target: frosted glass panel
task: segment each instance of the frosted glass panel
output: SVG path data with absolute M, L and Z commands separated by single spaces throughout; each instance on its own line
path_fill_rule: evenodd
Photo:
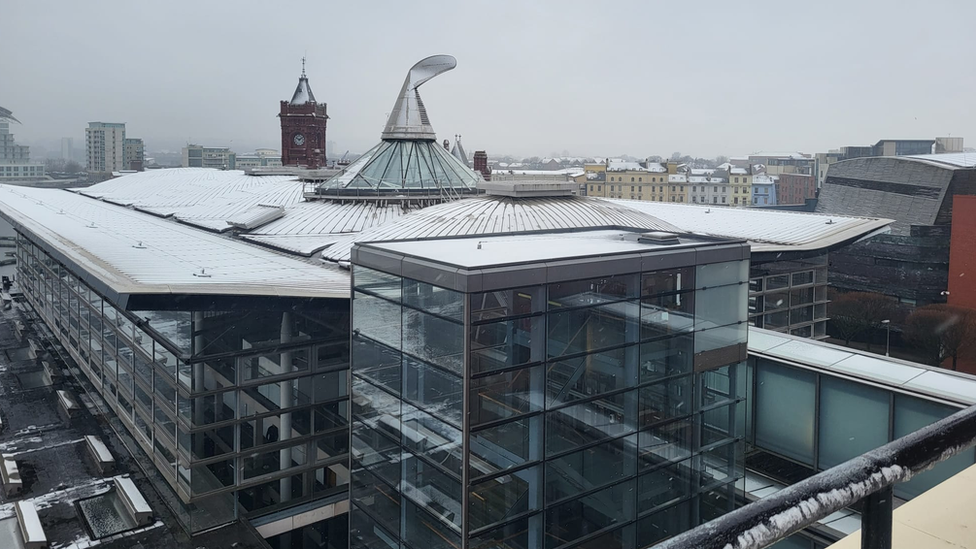
M 757 446 L 812 465 L 814 446 L 815 375 L 805 371 L 763 362 L 757 363 L 756 416 L 755 432 Z
M 819 446 L 820 452 L 819 468 L 827 469 L 887 443 L 889 427 L 889 392 L 880 389 L 823 375 L 821 381 Z
M 903 395 L 895 395 L 894 434 L 896 438 L 906 435 L 956 412 L 957 408 Z M 971 448 L 960 454 L 915 477 L 909 482 L 895 485 L 895 495 L 907 499 L 912 498 L 931 488 L 973 464 L 976 457 L 976 449 Z

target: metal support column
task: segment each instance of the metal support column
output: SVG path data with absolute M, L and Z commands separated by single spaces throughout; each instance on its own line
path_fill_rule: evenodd
M 891 549 L 892 543 L 893 487 L 890 485 L 864 498 L 861 519 L 861 549 Z

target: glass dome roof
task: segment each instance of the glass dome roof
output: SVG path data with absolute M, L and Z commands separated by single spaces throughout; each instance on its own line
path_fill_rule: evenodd
M 365 191 L 409 193 L 476 193 L 476 183 L 483 178 L 464 164 L 433 140 L 384 140 L 361 156 L 342 171 L 318 187 L 318 194 L 354 194 Z

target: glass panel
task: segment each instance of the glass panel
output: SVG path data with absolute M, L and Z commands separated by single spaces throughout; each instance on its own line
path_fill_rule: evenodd
M 471 321 L 476 322 L 515 316 L 527 315 L 545 310 L 545 286 L 540 286 L 529 287 L 473 294 L 470 297 Z
M 647 517 L 640 519 L 637 524 L 637 547 L 645 547 L 674 536 L 691 528 L 691 515 L 690 502 L 684 502 L 678 505 L 667 507 L 662 510 Z
M 813 465 L 815 396 L 815 374 L 808 372 L 757 360 L 756 377 L 757 392 L 755 400 L 756 416 L 756 445 L 809 465 Z
M 607 303 L 638 297 L 638 274 L 633 274 L 555 283 L 550 284 L 548 288 L 549 310 L 570 307 L 590 306 L 603 303 Z
M 537 549 L 541 548 L 542 522 L 542 514 L 523 519 L 481 534 L 472 538 L 469 542 L 469 549 Z
M 441 369 L 413 359 L 409 357 L 403 357 L 403 381 L 404 387 L 403 398 L 449 422 L 460 428 L 462 421 L 463 384 L 461 378 Z
M 641 475 L 638 480 L 638 514 L 669 504 L 692 494 L 692 483 L 693 471 L 692 460 L 687 460 Z
M 370 381 L 375 384 L 386 388 L 395 394 L 399 395 L 401 390 L 401 363 L 400 352 L 356 334 L 353 338 L 353 347 L 351 369 L 357 375 Z
M 586 355 L 581 357 L 548 363 L 546 373 L 547 401 L 548 406 L 587 398 L 605 393 L 636 386 L 638 381 L 637 363 L 638 347 L 633 345 L 628 347 Z
M 633 519 L 634 513 L 635 482 L 631 480 L 604 489 L 575 500 L 563 503 L 549 508 L 545 514 L 546 541 L 544 546 L 548 549 L 556 547 L 607 527 Z
M 691 376 L 683 376 L 676 378 L 668 379 L 640 389 L 640 405 L 639 414 L 641 427 L 657 424 L 690 414 L 692 410 L 692 395 Z
M 295 350 L 241 358 L 240 367 L 245 381 L 308 370 L 308 353 L 306 349 Z
M 895 393 L 894 428 L 894 437 L 899 438 L 933 423 L 958 411 L 960 409 Z M 895 485 L 895 495 L 904 498 L 912 498 L 931 488 L 973 464 L 976 457 L 976 449 L 971 448 L 914 477 L 908 482 Z
M 636 470 L 636 451 L 637 435 L 632 435 L 546 461 L 546 501 L 551 502 L 563 499 L 579 493 L 620 481 L 635 474 Z
M 355 288 L 364 290 L 376 294 L 393 301 L 399 301 L 401 293 L 401 277 L 358 265 L 353 265 L 353 273 L 355 281 Z
M 428 511 L 451 526 L 459 529 L 461 525 L 461 486 L 460 481 L 428 463 L 409 453 L 405 453 L 403 457 L 403 481 L 400 486 L 401 492 L 410 500 L 422 506 Z M 408 530 L 411 525 L 407 524 Z
M 469 420 L 471 425 L 475 426 L 488 422 L 495 421 L 543 409 L 543 367 L 540 366 L 471 379 L 470 383 Z
M 686 332 L 694 329 L 695 292 L 689 292 L 641 299 L 641 340 L 657 338 L 679 332 Z
M 481 480 L 472 486 L 468 497 L 469 513 L 469 529 L 473 530 L 493 524 L 524 512 L 541 508 L 542 500 L 541 479 L 542 466 L 536 466 L 490 479 Z
M 659 378 L 691 373 L 693 364 L 694 344 L 694 335 L 682 335 L 660 339 L 640 344 L 640 380 L 642 384 Z
M 789 282 L 790 278 L 788 273 L 783 275 L 780 275 L 767 277 L 766 284 L 767 290 L 771 290 L 785 288 L 789 287 Z
M 403 308 L 403 332 L 406 336 L 403 341 L 403 351 L 408 352 L 427 362 L 436 364 L 460 375 L 462 374 L 464 343 L 464 330 L 462 325 L 411 309 Z
M 819 467 L 825 469 L 839 464 L 888 442 L 889 418 L 889 393 L 880 389 L 827 376 L 822 376 L 820 394 L 819 449 Z
M 399 549 L 399 544 L 396 539 L 396 535 L 388 532 L 378 526 L 378 522 L 354 505 L 350 509 L 350 549 Z
M 635 431 L 637 400 L 637 391 L 634 390 L 579 404 L 572 405 L 546 414 L 546 442 L 547 456 L 576 448 L 583 445 L 629 433 Z
M 350 499 L 357 506 L 368 511 L 370 516 L 370 520 L 374 520 L 389 531 L 400 533 L 400 496 L 398 492 L 364 468 L 358 468 L 353 471 L 351 480 L 350 493 Z M 350 511 L 356 513 L 355 507 Z
M 743 283 L 729 286 L 713 287 L 706 289 L 698 290 L 696 297 L 695 320 L 695 329 L 698 330 L 733 324 L 747 319 L 748 315 L 747 288 Z
M 668 462 L 677 461 L 691 456 L 692 435 L 693 431 L 691 418 L 685 418 L 662 425 L 659 425 L 648 431 L 639 432 L 639 465 L 641 470 L 647 470 Z
M 470 370 L 475 373 L 505 368 L 543 360 L 544 326 L 545 318 L 541 316 L 532 317 L 477 325 L 470 328 L 471 339 L 470 362 Z
M 695 288 L 712 288 L 718 286 L 736 284 L 740 282 L 746 282 L 748 279 L 749 261 L 733 261 L 728 262 L 698 265 L 696 269 L 696 281 Z
M 813 271 L 806 271 L 802 272 L 797 272 L 792 274 L 792 286 L 796 286 L 800 285 L 811 284 L 814 282 L 814 275 Z
M 470 477 L 475 478 L 517 466 L 542 458 L 542 415 L 537 415 L 532 417 L 520 419 L 474 432 L 470 434 Z
M 462 467 L 462 438 L 460 430 L 447 424 L 433 416 L 404 403 L 401 428 L 401 443 L 404 448 L 417 455 L 429 457 L 431 460 L 460 478 Z
M 414 307 L 423 311 L 443 316 L 459 321 L 463 321 L 463 308 L 464 294 L 426 283 L 404 278 L 402 299 L 404 304 Z
M 550 313 L 548 331 L 548 356 L 554 357 L 591 351 L 637 341 L 637 323 L 640 312 L 637 304 L 632 302 L 621 302 L 610 305 Z
M 683 268 L 645 273 L 641 274 L 641 296 L 646 297 L 686 290 L 692 290 L 695 288 L 694 281 L 694 267 Z
M 443 520 L 427 513 L 420 507 L 409 500 L 404 500 L 403 522 L 404 540 L 413 547 L 424 549 L 459 549 L 461 545 L 460 534 Z M 429 505 L 427 509 L 433 511 Z
M 396 349 L 400 348 L 401 340 L 401 307 L 395 303 L 390 302 L 383 299 L 358 292 L 354 292 L 353 299 L 353 334 L 360 333 Z

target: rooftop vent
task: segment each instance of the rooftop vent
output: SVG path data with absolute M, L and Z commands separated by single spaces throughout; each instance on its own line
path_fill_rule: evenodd
M 653 244 L 663 246 L 675 245 L 679 243 L 678 235 L 672 233 L 660 231 L 651 231 L 653 232 L 642 233 L 637 240 L 642 243 Z

